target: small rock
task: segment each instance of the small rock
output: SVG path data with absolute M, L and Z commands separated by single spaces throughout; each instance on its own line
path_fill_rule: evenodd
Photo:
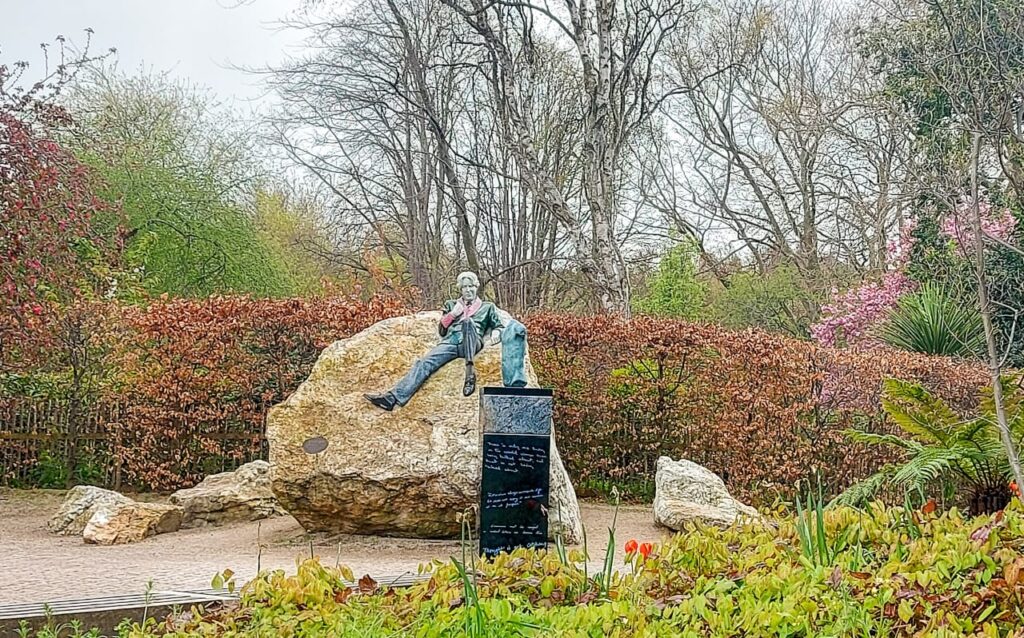
M 122 544 L 140 541 L 151 535 L 176 531 L 180 528 L 183 513 L 181 508 L 173 505 L 158 503 L 127 502 L 98 507 L 85 527 L 83 534 L 84 542 L 105 545 Z
M 284 514 L 272 491 L 269 473 L 269 463 L 259 460 L 241 466 L 237 470 L 208 476 L 200 483 L 194 487 L 177 491 L 169 497 L 170 503 L 181 507 L 183 511 L 183 527 L 195 527 L 207 525 L 218 525 L 239 521 L 251 521 Z
M 727 527 L 742 519 L 759 519 L 760 515 L 755 509 L 736 500 L 728 492 L 722 478 L 700 465 L 684 459 L 674 461 L 668 457 L 660 457 L 657 463 L 654 513 L 655 523 L 679 531 L 687 523 L 694 522 L 722 527 Z
M 61 536 L 80 535 L 98 507 L 112 505 L 116 503 L 129 503 L 133 501 L 117 492 L 92 486 L 79 485 L 68 491 L 58 512 L 48 521 L 47 526 L 50 531 Z

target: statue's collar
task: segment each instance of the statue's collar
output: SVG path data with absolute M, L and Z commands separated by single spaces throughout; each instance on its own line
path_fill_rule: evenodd
M 470 318 L 472 315 L 480 309 L 483 303 L 481 299 L 478 297 L 465 309 L 463 317 L 466 319 Z

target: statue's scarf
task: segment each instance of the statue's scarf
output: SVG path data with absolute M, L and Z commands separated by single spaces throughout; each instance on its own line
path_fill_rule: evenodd
M 477 311 L 482 307 L 482 301 L 478 296 L 464 311 L 462 319 L 465 321 L 469 321 L 473 314 Z

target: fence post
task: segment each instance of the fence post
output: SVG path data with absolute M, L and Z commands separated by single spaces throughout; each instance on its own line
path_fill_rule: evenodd
M 122 456 L 116 451 L 120 450 L 120 431 L 115 436 L 113 443 L 114 443 L 112 451 L 114 458 L 113 490 L 119 492 L 121 491 L 122 469 Z
M 114 434 L 112 439 L 108 438 L 109 452 L 113 457 L 114 465 L 113 490 L 121 492 L 122 473 L 121 438 L 121 425 L 124 413 L 124 407 L 120 397 L 113 404 L 110 418 L 107 424 L 107 434 L 110 438 L 111 421 L 115 423 L 113 430 Z

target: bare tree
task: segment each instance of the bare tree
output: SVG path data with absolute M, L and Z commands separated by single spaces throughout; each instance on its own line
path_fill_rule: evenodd
M 875 271 L 883 267 L 887 239 L 899 222 L 903 209 L 902 178 L 908 146 L 906 133 L 881 100 L 880 89 L 848 34 L 854 16 L 825 2 L 739 0 L 722 7 L 688 46 L 676 49 L 674 56 L 681 83 L 692 87 L 669 111 L 689 166 L 672 176 L 689 196 L 689 215 L 676 215 L 671 221 L 679 228 L 702 226 L 718 229 L 720 235 L 733 235 L 748 259 L 763 273 L 781 261 L 795 265 L 809 283 L 827 290 L 830 264 Z M 723 72 L 697 82 L 709 67 Z
M 387 0 L 387 5 L 401 36 L 401 41 L 412 89 L 416 99 L 404 96 L 411 103 L 416 104 L 429 132 L 433 136 L 437 151 L 437 157 L 445 179 L 455 205 L 457 225 L 467 263 L 470 269 L 476 272 L 480 270 L 474 235 L 470 225 L 467 198 L 460 178 L 456 170 L 449 130 L 442 113 L 435 102 L 434 93 L 427 79 L 428 68 L 413 35 L 421 35 L 412 31 L 408 22 L 394 0 Z M 429 20 L 418 25 L 431 24 Z
M 429 304 L 442 297 L 460 247 L 473 266 L 479 266 L 463 183 L 454 163 L 450 137 L 458 96 L 444 93 L 440 88 L 457 84 L 459 51 L 448 46 L 456 39 L 448 32 L 452 24 L 441 20 L 430 0 L 408 6 L 423 13 L 415 33 L 410 31 L 405 17 L 395 7 L 366 3 L 349 14 L 307 19 L 292 25 L 307 32 L 310 54 L 274 71 L 270 82 L 284 100 L 284 108 L 272 119 L 276 137 L 290 158 L 317 178 L 335 197 L 332 214 L 340 241 L 338 258 L 350 268 L 366 269 L 364 257 L 367 249 L 380 249 L 391 263 L 406 263 L 413 285 L 421 290 Z
M 533 196 L 522 164 L 506 144 L 502 116 L 503 106 L 492 99 L 493 94 L 483 81 L 472 85 L 472 108 L 466 113 L 471 143 L 466 160 L 474 167 L 479 229 L 485 270 L 491 274 L 495 297 L 504 308 L 525 309 L 551 304 L 555 289 L 572 294 L 556 277 L 559 266 L 567 262 L 568 242 L 552 209 Z M 576 114 L 570 62 L 564 51 L 541 42 L 535 50 L 534 66 L 538 69 L 536 80 L 528 85 L 522 97 L 535 117 L 528 122 L 530 134 L 537 142 L 535 158 L 544 174 L 553 176 L 571 199 L 578 193 L 579 175 L 580 118 Z
M 389 262 L 406 265 L 413 283 L 431 304 L 445 296 L 456 269 L 476 269 L 502 305 L 517 310 L 541 304 L 557 282 L 554 265 L 564 260 L 565 240 L 556 231 L 552 209 L 525 184 L 532 172 L 504 142 L 503 102 L 494 100 L 465 21 L 436 0 L 401 3 L 363 3 L 327 17 L 306 18 L 294 25 L 309 32 L 310 54 L 274 72 L 272 80 L 287 105 L 274 121 L 277 137 L 290 157 L 324 184 L 337 200 L 333 215 L 339 232 L 339 255 L 351 268 L 360 268 L 362 245 L 385 251 Z M 573 94 L 563 53 L 543 44 L 535 48 L 533 64 L 542 72 L 519 93 L 519 103 L 538 111 L 523 124 L 536 143 L 530 159 L 570 193 L 574 186 L 579 143 L 577 117 L 566 107 Z
M 497 101 L 505 106 L 502 114 L 507 143 L 516 153 L 533 192 L 549 208 L 572 237 L 578 262 L 605 311 L 629 314 L 630 288 L 627 265 L 622 253 L 618 226 L 626 149 L 668 97 L 678 89 L 664 83 L 663 53 L 669 42 L 693 12 L 680 0 L 646 0 L 624 3 L 613 0 L 565 0 L 557 7 L 513 0 L 444 0 L 474 28 L 487 55 L 489 81 Z M 581 85 L 583 199 L 587 217 L 573 213 L 558 183 L 540 169 L 535 143 L 528 126 L 533 113 L 521 99 L 522 88 L 536 77 L 531 66 L 537 23 L 570 44 L 576 56 L 576 69 Z M 584 219 L 589 220 L 589 233 L 583 230 Z

